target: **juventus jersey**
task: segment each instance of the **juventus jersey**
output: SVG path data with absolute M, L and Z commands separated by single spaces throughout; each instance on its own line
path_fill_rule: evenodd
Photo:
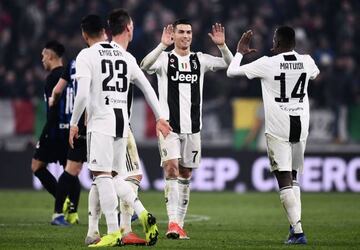
M 308 55 L 301 55 L 294 51 L 283 53 L 270 57 L 265 56 L 251 63 L 241 66 L 242 55 L 239 53 L 236 54 L 228 69 L 227 76 L 244 75 L 250 79 L 257 78 L 261 78 L 262 92 L 265 114 L 265 132 L 281 140 L 292 142 L 297 142 L 300 140 L 306 140 L 308 135 L 309 123 L 309 105 L 307 89 L 309 80 L 315 79 L 320 72 L 313 59 Z
M 185 56 L 179 56 L 174 50 L 170 52 L 162 52 L 153 65 L 146 71 L 151 74 L 155 73 L 157 74 L 159 98 L 161 108 L 165 115 L 165 119 L 169 120 L 170 125 L 175 133 L 196 133 L 200 131 L 202 126 L 201 113 L 202 115 L 202 101 L 204 78 L 204 73 L 210 70 L 213 71 L 224 69 L 228 66 L 223 58 L 213 56 L 199 52 L 196 53 L 192 52 Z
M 128 99 L 128 93 L 131 81 L 138 86 L 143 92 L 154 112 L 157 119 L 160 117 L 160 110 L 155 93 L 150 84 L 139 67 L 134 57 L 120 46 L 114 42 L 101 42 L 93 45 L 89 48 L 83 49 L 79 54 L 76 60 L 76 77 L 78 81 L 78 92 L 76 96 L 74 110 L 71 124 L 77 124 L 84 107 L 82 103 L 86 99 L 87 121 L 87 131 L 90 132 L 94 131 L 116 137 L 127 137 L 129 124 Z M 80 82 L 82 78 L 89 79 L 89 84 L 85 81 Z

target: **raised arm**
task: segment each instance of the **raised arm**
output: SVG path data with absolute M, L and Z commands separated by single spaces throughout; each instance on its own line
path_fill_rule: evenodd
M 240 67 L 241 62 L 244 55 L 251 53 L 256 51 L 256 49 L 250 49 L 249 46 L 253 33 L 250 29 L 248 31 L 244 33 L 238 43 L 237 48 L 237 52 L 230 64 L 227 71 L 227 76 L 230 77 L 238 76 L 242 75 L 246 75 L 246 71 L 242 69 L 244 69 L 244 67 Z
M 169 46 L 173 44 L 173 40 L 172 36 L 173 30 L 173 26 L 171 25 L 166 25 L 168 26 L 164 27 L 161 39 L 161 43 L 143 59 L 140 65 L 141 69 L 146 70 L 144 71 L 149 71 L 156 61 L 157 59 L 164 50 Z
M 220 51 L 222 55 L 223 60 L 225 61 L 226 65 L 229 65 L 233 57 L 233 56 L 231 52 L 228 48 L 225 43 L 225 28 L 219 23 L 215 23 L 212 27 L 211 33 L 208 33 L 208 34 L 213 42 L 216 44 Z

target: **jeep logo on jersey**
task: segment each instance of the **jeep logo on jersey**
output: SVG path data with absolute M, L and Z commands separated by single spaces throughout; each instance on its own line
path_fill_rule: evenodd
M 192 84 L 198 81 L 198 75 L 189 73 L 179 73 L 179 71 L 178 70 L 175 74 L 175 76 L 173 75 L 171 76 L 171 80 L 174 81 L 182 83 L 188 83 Z

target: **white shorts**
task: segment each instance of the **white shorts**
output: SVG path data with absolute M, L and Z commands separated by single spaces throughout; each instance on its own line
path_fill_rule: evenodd
M 121 168 L 120 172 L 118 173 L 119 175 L 124 177 L 125 178 L 132 176 L 138 175 L 142 175 L 142 171 L 140 167 L 140 161 L 135 139 L 131 130 L 132 129 L 129 129 L 127 141 L 126 156 L 126 166 L 125 168 Z
M 88 168 L 92 171 L 96 171 L 109 172 L 113 171 L 118 172 L 121 170 L 121 166 L 125 167 L 126 157 L 126 146 L 127 138 L 115 138 L 112 136 L 106 135 L 96 132 L 88 132 L 87 135 Z
M 190 134 L 178 134 L 173 132 L 169 132 L 171 133 L 165 138 L 162 136 L 160 136 L 159 141 L 159 147 L 161 159 L 161 164 L 163 167 L 163 162 L 174 159 L 179 159 L 179 164 L 184 167 L 189 168 L 198 168 L 200 163 L 201 155 L 201 142 L 200 133 Z
M 269 134 L 265 134 L 266 138 L 268 155 L 270 162 L 270 168 L 271 172 L 276 170 L 281 171 L 290 171 L 295 170 L 302 174 L 304 162 L 304 155 L 306 143 L 306 140 L 300 141 L 296 143 L 286 142 L 288 141 L 282 141 L 274 137 Z

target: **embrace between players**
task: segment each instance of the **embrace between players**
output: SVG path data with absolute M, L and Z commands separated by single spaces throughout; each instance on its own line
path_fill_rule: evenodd
M 210 38 L 220 50 L 222 58 L 199 52 L 191 52 L 192 28 L 190 20 L 180 19 L 164 28 L 160 44 L 143 59 L 139 67 L 134 57 L 126 49 L 133 36 L 133 21 L 124 9 L 116 9 L 111 12 L 107 20 L 112 39 L 108 41 L 101 18 L 96 15 L 89 15 L 83 18 L 81 24 L 83 38 L 89 47 L 82 50 L 67 69 L 73 76 L 62 77 L 52 92 L 52 97 L 47 93 L 49 106 L 60 109 L 64 91 L 69 84 L 73 85 L 72 95 L 76 95 L 71 112 L 69 139 L 70 147 L 68 154 L 63 152 L 61 156 L 45 157 L 43 151 L 59 150 L 59 144 L 54 145 L 50 139 L 52 122 L 50 112 L 33 159 L 32 168 L 45 187 L 56 199 L 52 225 L 62 225 L 79 221 L 76 211 L 80 188 L 77 177 L 86 158 L 93 177 L 93 182 L 89 194 L 89 225 L 85 243 L 90 247 L 114 246 L 121 244 L 155 245 L 159 234 L 155 217 L 147 211 L 137 196 L 138 187 L 141 180 L 141 173 L 135 141 L 129 126 L 133 84 L 140 88 L 156 117 L 156 129 L 165 181 L 164 187 L 166 207 L 169 220 L 166 235 L 168 239 L 190 239 L 183 227 L 190 198 L 190 182 L 193 170 L 199 167 L 201 157 L 202 97 L 205 72 L 227 69 L 227 77 L 244 76 L 250 79 L 260 77 L 265 111 L 265 133 L 271 170 L 275 175 L 279 185 L 280 198 L 290 225 L 286 244 L 307 244 L 301 224 L 300 188 L 297 182 L 297 173 L 302 171 L 305 147 L 309 124 L 309 105 L 307 91 L 308 82 L 320 73 L 310 55 L 301 55 L 295 52 L 295 33 L 292 28 L 285 26 L 277 28 L 274 34 L 273 47 L 274 57 L 265 56 L 245 65 L 241 65 L 242 57 L 257 50 L 249 48 L 252 31 L 245 32 L 238 43 L 236 56 L 232 55 L 225 43 L 224 27 L 216 23 L 209 34 Z M 47 163 L 59 160 L 65 165 L 64 155 L 68 159 L 65 170 L 58 183 L 46 168 Z M 144 229 L 145 239 L 140 238 L 131 231 L 131 218 L 135 211 Z M 158 84 L 158 97 L 155 93 L 142 70 L 150 74 L 156 73 Z M 98 225 L 101 212 L 105 215 L 108 233 L 101 238 Z M 46 45 L 43 52 L 53 53 L 61 59 L 62 53 L 58 53 L 57 46 Z M 63 205 L 67 196 L 70 200 L 69 204 L 72 208 L 65 219 Z M 117 209 L 119 198 L 121 213 L 119 226 Z M 56 64 L 48 70 L 57 70 Z M 77 155 L 84 156 L 87 151 L 87 157 L 73 157 Z M 175 49 L 166 51 L 173 44 Z

